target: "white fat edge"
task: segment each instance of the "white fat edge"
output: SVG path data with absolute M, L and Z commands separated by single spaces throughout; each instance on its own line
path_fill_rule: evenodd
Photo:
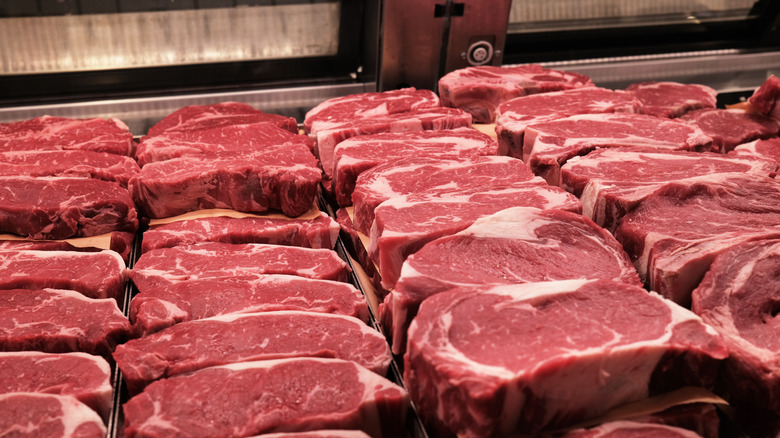
M 754 141 L 737 145 L 734 149 L 734 151 L 751 153 L 752 154 L 758 155 L 756 148 L 757 144 L 759 140 L 754 140 Z
M 541 226 L 554 222 L 539 216 L 541 210 L 533 207 L 512 207 L 498 212 L 491 215 L 478 218 L 472 225 L 456 234 L 463 236 L 472 236 L 478 238 L 502 238 L 522 240 L 535 240 L 537 237 L 534 231 Z
M 17 352 L 0 352 L 0 362 L 5 358 L 22 357 L 28 357 L 34 359 L 36 363 L 53 361 L 56 362 L 65 357 L 77 357 L 89 361 L 102 372 L 105 377 L 102 387 L 101 392 L 112 391 L 110 380 L 111 372 L 111 368 L 106 359 L 100 356 L 90 354 L 81 352 L 51 353 L 31 351 L 21 351 Z
M 93 423 L 98 425 L 102 433 L 106 433 L 107 430 L 99 414 L 72 396 L 59 396 L 63 412 L 61 419 L 64 428 L 63 433 L 63 437 L 70 437 L 75 436 L 76 429 L 83 424 L 88 423 Z
M 354 118 L 366 118 L 380 116 L 388 115 L 389 114 L 387 102 L 391 100 L 399 100 L 393 97 L 389 97 L 382 100 L 380 104 L 376 106 L 369 108 L 364 109 L 360 109 L 354 113 Z
M 122 130 L 129 132 L 130 132 L 130 130 L 128 126 L 121 120 L 117 118 L 111 117 L 110 118 L 106 119 L 111 122 L 117 127 Z

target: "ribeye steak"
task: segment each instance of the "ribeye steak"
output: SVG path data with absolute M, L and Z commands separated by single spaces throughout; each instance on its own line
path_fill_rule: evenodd
M 92 299 L 74 291 L 50 289 L 30 290 L 14 289 L 12 290 L 0 290 L 0 351 L 40 351 L 56 353 L 81 351 L 92 354 L 109 355 L 117 343 L 124 341 L 130 330 L 130 322 L 120 311 L 114 299 Z
M 31 176 L 35 177 L 48 176 L 81 177 L 98 179 L 116 182 L 126 188 L 130 178 L 141 172 L 139 166 L 131 157 L 109 153 L 78 150 L 69 150 L 67 151 L 17 151 L 0 153 L 0 176 Z
M 716 257 L 700 285 L 693 292 L 692 310 L 721 333 L 729 346 L 731 353 L 722 372 L 723 392 L 733 401 L 772 411 L 780 416 L 780 339 L 777 335 L 780 329 L 780 244 L 780 238 L 747 242 L 730 248 Z
M 689 111 L 702 108 L 715 108 L 717 101 L 717 91 L 710 87 L 698 84 L 687 84 L 675 82 L 659 82 L 652 81 L 629 85 L 625 90 L 636 96 L 643 104 L 643 113 L 649 115 L 670 118 L 679 117 Z
M 129 156 L 133 154 L 133 136 L 126 125 L 118 119 L 103 119 L 99 118 L 85 119 L 75 119 L 47 116 L 43 116 L 34 119 L 0 124 L 0 152 L 17 151 L 68 150 L 83 150 L 110 153 Z
M 128 438 L 175 435 L 197 437 L 216 436 L 247 436 L 268 432 L 313 430 L 327 428 L 361 429 L 376 437 L 392 436 L 402 430 L 409 397 L 401 387 L 354 363 L 338 359 L 299 358 L 249 362 L 207 368 L 189 374 L 153 382 L 140 394 L 130 399 L 124 406 L 125 421 L 124 436 Z
M 183 321 L 201 319 L 231 313 L 242 313 L 287 310 L 294 310 L 340 314 L 356 317 L 368 322 L 368 307 L 364 296 L 353 286 L 348 283 L 325 280 L 319 280 L 287 275 L 231 276 L 222 277 L 165 283 L 142 289 L 130 302 L 130 316 L 135 332 L 139 334 L 149 334 Z
M 354 317 L 323 313 L 296 311 L 273 311 L 275 312 L 231 314 L 180 323 L 156 333 L 133 340 L 118 346 L 113 355 L 124 376 L 131 392 L 136 392 L 151 381 L 181 374 L 212 366 L 240 362 L 297 357 L 330 357 L 353 361 L 382 376 L 386 375 L 391 359 L 390 351 L 384 337 L 376 330 Z M 193 345 L 193 339 L 199 340 Z
M 520 283 L 575 279 L 609 279 L 642 286 L 631 260 L 613 236 L 580 214 L 559 210 L 544 210 L 522 207 L 513 207 L 476 220 L 471 226 L 456 234 L 431 241 L 406 259 L 401 270 L 401 276 L 393 291 L 386 298 L 380 310 L 385 327 L 392 327 L 393 352 L 400 355 L 405 347 L 407 329 L 421 302 L 428 297 L 458 287 L 508 283 Z
M 122 231 L 135 232 L 139 226 L 135 206 L 129 192 L 116 183 L 84 178 L 48 177 L 35 178 L 23 176 L 16 177 L 0 177 L 0 232 L 10 233 L 35 239 L 65 239 L 73 237 L 95 236 L 113 231 Z
M 497 142 L 487 135 L 471 128 L 460 128 L 452 130 L 444 130 L 374 134 L 353 137 L 338 144 L 334 150 L 335 160 L 333 172 L 333 186 L 337 202 L 342 206 L 352 205 L 352 194 L 356 180 L 361 173 L 377 165 L 395 162 L 396 160 L 412 156 L 419 157 L 435 157 L 445 159 L 457 159 L 475 156 L 497 155 Z
M 258 243 L 331 249 L 335 246 L 339 231 L 339 226 L 334 220 L 321 211 L 314 219 L 295 219 L 270 216 L 253 216 L 241 217 L 217 216 L 177 221 L 152 227 L 143 234 L 142 253 L 155 249 L 205 242 L 240 243 Z
M 705 176 L 702 182 L 668 183 L 649 196 L 623 218 L 615 234 L 633 260 L 641 277 L 649 285 L 650 289 L 686 306 L 690 304 L 691 292 L 698 286 L 714 257 L 733 246 L 751 240 L 780 236 L 780 181 L 755 175 L 733 174 L 723 174 L 719 181 Z
M 586 75 L 543 68 L 535 63 L 525 65 L 501 67 L 487 66 L 469 67 L 453 71 L 443 76 L 437 84 L 443 105 L 466 110 L 473 115 L 475 123 L 490 123 L 494 121 L 496 108 L 503 102 L 519 96 L 593 86 L 592 82 Z
M 499 154 L 524 159 L 528 155 L 523 153 L 524 134 L 527 126 L 580 114 L 607 113 L 634 113 L 641 112 L 641 102 L 628 92 L 622 91 L 615 91 L 597 87 L 585 87 L 567 90 L 528 95 L 515 98 L 505 102 L 498 106 L 495 122 L 499 145 Z
M 75 290 L 91 298 L 110 298 L 119 299 L 123 291 L 126 279 L 125 264 L 120 255 L 113 251 L 107 250 L 96 252 L 23 250 L 0 250 L 0 289 L 40 289 L 47 288 Z
M 655 151 L 676 150 L 711 151 L 712 139 L 703 133 L 700 128 L 684 122 L 645 115 L 631 114 L 606 113 L 578 115 L 526 127 L 523 150 L 529 154 L 526 161 L 535 174 L 542 176 L 552 185 L 560 185 L 560 168 L 568 160 L 578 155 L 584 155 L 597 148 L 628 147 L 637 147 Z
M 623 216 L 645 198 L 664 185 L 671 182 L 681 183 L 692 178 L 699 180 L 703 177 L 708 177 L 715 181 L 719 180 L 724 173 L 742 173 L 769 176 L 773 176 L 778 166 L 769 161 L 751 157 L 741 157 L 711 153 L 674 151 L 658 152 L 632 150 L 625 148 L 607 148 L 594 151 L 585 156 L 571 158 L 561 169 L 561 186 L 580 198 L 583 204 L 583 214 L 601 226 L 613 232 Z
M 424 301 L 410 328 L 405 364 L 405 384 L 422 417 L 435 430 L 441 428 L 462 436 L 499 436 L 521 431 L 525 434 L 567 426 L 599 415 L 620 404 L 643 399 L 653 394 L 688 385 L 710 385 L 728 351 L 720 336 L 693 313 L 638 286 L 606 280 L 568 280 L 464 289 L 438 294 Z

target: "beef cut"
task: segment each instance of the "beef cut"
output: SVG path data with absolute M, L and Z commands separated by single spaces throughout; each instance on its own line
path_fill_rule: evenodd
M 776 137 L 780 128 L 777 121 L 763 115 L 749 112 L 741 109 L 728 109 L 709 108 L 691 111 L 682 116 L 681 120 L 688 121 L 700 127 L 704 133 L 712 138 L 714 152 L 726 153 L 732 150 L 738 145 L 755 140 Z
M 777 104 L 780 99 L 780 79 L 773 75 L 770 76 L 751 96 L 748 101 L 752 109 L 759 113 L 766 115 L 774 119 L 780 120 L 780 105 Z
M 143 234 L 142 253 L 155 249 L 205 242 L 240 243 L 263 243 L 314 248 L 334 249 L 339 231 L 339 225 L 325 213 L 320 212 L 317 216 L 311 219 L 296 219 L 268 216 L 247 216 L 241 217 L 219 216 L 198 218 L 171 222 L 152 227 Z
M 696 181 L 709 178 L 716 182 L 727 173 L 741 173 L 768 176 L 774 175 L 777 169 L 777 165 L 767 160 L 750 157 L 740 157 L 711 153 L 683 152 L 656 152 L 632 150 L 626 148 L 598 149 L 585 156 L 571 158 L 561 169 L 561 187 L 579 197 L 583 204 L 583 214 L 601 226 L 611 231 L 615 230 L 623 216 L 645 198 L 664 185 L 671 182 L 683 183 L 692 178 Z
M 78 239 L 62 240 L 29 240 L 18 236 L 4 235 L 0 236 L 0 251 L 9 250 L 65 251 L 94 252 L 99 252 L 107 248 L 119 254 L 124 262 L 128 263 L 130 253 L 135 237 L 135 233 L 129 232 L 122 232 L 116 231 L 101 236 Z
M 0 153 L 0 176 L 30 176 L 34 177 L 51 176 L 77 177 L 92 178 L 116 182 L 126 188 L 130 178 L 141 172 L 139 166 L 131 157 L 101 152 L 78 150 L 58 151 L 24 151 L 4 152 Z
M 270 210 L 281 210 L 284 214 L 295 217 L 309 210 L 313 204 L 321 178 L 321 172 L 312 153 L 302 145 L 282 145 L 242 154 L 196 155 L 182 157 L 145 165 L 139 175 L 130 181 L 130 191 L 141 212 L 152 218 L 164 218 L 200 209 L 224 208 L 253 213 L 260 213 Z
M 109 298 L 118 299 L 123 292 L 125 281 L 125 264 L 120 255 L 113 251 L 107 250 L 96 252 L 15 250 L 0 250 L 0 289 L 42 289 L 46 288 L 75 290 L 91 298 Z
M 311 279 L 288 275 L 227 276 L 222 277 L 162 283 L 148 288 L 140 288 L 140 292 L 130 302 L 130 318 L 133 322 L 134 331 L 138 334 L 150 334 L 183 321 L 196 320 L 231 313 L 245 313 L 289 310 L 341 314 L 355 317 L 368 322 L 368 306 L 361 292 L 349 283 Z
M 18 393 L 0 394 L 0 436 L 19 438 L 59 437 L 66 438 L 104 438 L 107 433 L 107 429 L 100 417 L 90 408 L 72 397 L 52 394 L 48 394 L 17 392 Z
M 118 343 L 124 341 L 130 330 L 130 322 L 120 311 L 114 299 L 92 299 L 74 291 L 51 289 L 30 290 L 14 289 L 12 290 L 0 290 L 0 351 L 40 351 L 56 353 L 81 351 L 92 354 L 109 355 Z
M 334 150 L 335 162 L 332 172 L 334 189 L 337 202 L 342 206 L 352 205 L 352 193 L 358 176 L 363 172 L 377 165 L 395 162 L 399 159 L 412 156 L 419 157 L 431 156 L 446 159 L 457 159 L 475 156 L 497 155 L 497 142 L 487 135 L 471 128 L 460 128 L 452 130 L 445 130 L 390 133 L 356 136 L 339 143 Z
M 471 116 L 467 113 L 453 108 L 427 108 L 416 111 L 364 118 L 345 122 L 317 132 L 316 137 L 318 156 L 327 179 L 332 179 L 335 162 L 334 150 L 339 143 L 356 136 L 384 133 L 396 133 L 417 132 L 427 130 L 449 130 L 471 126 Z
M 507 187 L 441 195 L 415 194 L 391 198 L 378 206 L 375 211 L 375 220 L 371 230 L 368 252 L 370 257 L 379 267 L 383 287 L 388 290 L 394 286 L 400 274 L 401 266 L 406 258 L 434 239 L 461 231 L 480 218 L 510 207 L 534 207 L 544 209 L 558 209 L 580 212 L 581 206 L 578 200 L 572 195 L 556 187 L 551 187 L 539 178 L 534 178 L 526 183 Z
M 387 343 L 382 335 L 359 319 L 341 315 L 296 311 L 277 311 L 262 313 L 232 314 L 181 323 L 158 332 L 118 346 L 113 356 L 121 370 L 131 392 L 136 392 L 152 381 L 160 378 L 174 376 L 212 366 L 240 362 L 297 357 L 330 357 L 353 361 L 382 376 L 386 375 L 391 358 Z M 193 345 L 192 339 L 199 339 L 198 343 Z
M 27 351 L 23 352 L 0 352 L 0 394 L 23 392 L 45 393 L 72 396 L 98 413 L 107 422 L 112 408 L 112 400 L 111 369 L 107 361 L 101 357 L 82 353 L 49 353 Z
M 688 385 L 711 387 L 721 361 L 729 353 L 720 336 L 693 313 L 638 286 L 607 280 L 569 280 L 463 289 L 438 294 L 425 300 L 411 326 L 405 362 L 404 381 L 421 416 L 433 430 L 442 429 L 461 436 L 500 436 L 518 432 L 526 434 L 569 426 L 604 413 L 615 406 Z
M 780 297 L 780 238 L 747 242 L 730 248 L 716 257 L 700 285 L 693 292 L 692 310 L 723 335 L 731 353 L 721 374 L 723 385 L 721 392 L 734 402 L 769 410 L 780 416 L 780 338 L 776 335 L 780 329 L 778 314 Z
M 354 94 L 330 99 L 323 102 L 306 113 L 303 126 L 306 133 L 316 135 L 320 131 L 329 129 L 359 119 L 402 113 L 406 113 L 428 108 L 435 108 L 440 106 L 440 101 L 438 96 L 430 90 L 418 90 L 414 88 L 404 88 L 402 89 Z
M 577 429 L 569 431 L 561 436 L 561 438 L 634 438 L 638 437 L 653 438 L 701 438 L 698 434 L 689 430 L 671 426 L 630 421 L 615 421 L 604 423 L 598 426 L 587 429 Z
M 408 403 L 408 396 L 403 388 L 352 362 L 337 359 L 299 358 L 239 363 L 203 369 L 190 374 L 161 380 L 151 384 L 141 393 L 124 404 L 125 423 L 124 436 L 130 438 L 141 436 L 247 436 L 269 432 L 314 430 L 326 428 L 361 429 L 375 437 L 400 436 Z
M 138 260 L 129 273 L 130 277 L 139 290 L 144 290 L 155 284 L 217 277 L 266 274 L 285 274 L 320 279 L 346 281 L 349 271 L 347 264 L 340 258 L 336 252 L 328 249 L 316 249 L 266 244 L 232 244 L 216 242 L 204 242 L 196 244 L 157 249 L 144 253 Z
M 136 156 L 139 164 L 143 167 L 150 163 L 188 156 L 210 155 L 223 153 L 240 154 L 258 154 L 269 148 L 287 147 L 291 149 L 304 149 L 312 152 L 313 144 L 306 136 L 292 133 L 275 125 L 266 123 L 256 123 L 252 124 L 219 126 L 207 129 L 164 132 L 156 136 L 144 138 L 138 146 Z
M 643 103 L 643 113 L 649 115 L 668 118 L 673 118 L 681 116 L 689 111 L 702 108 L 715 108 L 717 101 L 717 91 L 710 87 L 698 84 L 686 84 L 674 82 L 659 82 L 651 81 L 629 85 L 626 90 L 638 98 Z
M 16 177 L 0 177 L 0 232 L 10 233 L 35 239 L 65 239 L 75 237 L 94 236 L 114 231 L 125 231 L 134 233 L 139 228 L 135 206 L 129 192 L 115 183 L 93 179 L 58 177 L 47 177 L 35 178 L 23 176 Z
M 75 119 L 47 116 L 43 116 L 34 119 L 0 124 L 0 152 L 19 151 L 66 150 L 82 150 L 132 156 L 134 146 L 132 134 L 124 123 L 117 119 L 104 119 L 100 118 L 84 119 Z
M 609 279 L 639 286 L 643 286 L 629 257 L 611 234 L 580 214 L 559 210 L 540 210 L 532 208 L 515 207 L 478 219 L 468 228 L 456 234 L 431 241 L 406 259 L 401 270 L 401 276 L 393 291 L 385 299 L 380 311 L 384 326 L 392 330 L 393 352 L 400 355 L 405 347 L 407 329 L 419 306 L 427 297 L 459 287 L 477 287 L 488 284 L 519 283 L 574 279 Z
M 396 160 L 392 162 L 377 166 L 363 173 L 358 177 L 353 193 L 354 215 L 353 222 L 356 230 L 368 235 L 374 220 L 374 211 L 383 202 L 394 197 L 422 193 L 440 196 L 450 193 L 464 193 L 490 189 L 498 189 L 527 185 L 535 176 L 522 161 L 513 158 L 500 156 L 467 157 L 457 160 L 445 160 L 429 157 L 418 158 L 414 157 Z
M 649 285 L 650 289 L 686 306 L 690 304 L 691 292 L 698 286 L 714 257 L 733 246 L 747 241 L 780 236 L 780 182 L 773 179 L 754 175 L 726 174 L 717 180 L 707 177 L 701 182 L 668 183 L 649 196 L 623 218 L 615 234 L 633 260 L 641 278 Z
M 499 154 L 522 159 L 528 155 L 523 153 L 524 136 L 526 127 L 543 122 L 580 114 L 609 113 L 636 113 L 641 112 L 641 102 L 630 93 L 619 90 L 615 91 L 597 87 L 585 87 L 561 91 L 536 94 L 518 97 L 505 102 L 498 106 L 495 120 L 499 146 Z
M 542 176 L 552 185 L 560 185 L 560 167 L 573 157 L 586 154 L 597 148 L 633 147 L 656 151 L 682 150 L 699 151 L 710 151 L 712 147 L 712 139 L 699 128 L 688 123 L 651 116 L 638 114 L 607 113 L 579 115 L 534 125 L 527 127 L 524 139 L 524 151 L 529 154 L 526 161 L 535 174 Z
M 295 118 L 262 112 L 245 103 L 237 102 L 221 102 L 215 104 L 186 106 L 166 116 L 148 130 L 147 137 L 157 136 L 165 132 L 180 131 L 193 131 L 232 125 L 244 125 L 260 123 L 269 123 L 295 134 L 298 132 L 297 123 Z
M 774 139 L 758 140 L 737 146 L 730 154 L 739 155 L 750 155 L 770 160 L 776 163 L 780 166 L 780 138 L 772 138 Z
M 441 97 L 442 105 L 462 109 L 472 114 L 475 123 L 493 123 L 496 109 L 501 103 L 517 97 L 533 94 L 593 86 L 592 82 L 587 76 L 577 73 L 546 69 L 536 64 L 525 65 L 502 67 L 489 66 L 469 67 L 453 71 L 443 76 L 438 83 L 438 89 Z

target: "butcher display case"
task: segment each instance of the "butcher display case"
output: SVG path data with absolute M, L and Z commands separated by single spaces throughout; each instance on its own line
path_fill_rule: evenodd
M 719 107 L 742 102 L 771 75 L 780 75 L 780 2 L 768 0 L 542 0 L 110 0 L 0 0 L 0 124 L 47 115 L 72 118 L 109 117 L 123 121 L 138 142 L 160 119 L 185 106 L 240 101 L 262 111 L 294 118 L 301 130 L 307 112 L 328 99 L 361 93 L 413 87 L 437 91 L 439 77 L 468 66 L 533 64 L 585 75 L 600 87 L 619 89 L 644 81 L 671 81 L 706 85 L 717 90 Z M 351 270 L 349 281 L 365 294 L 371 310 L 370 324 L 379 331 L 377 285 L 357 261 L 369 242 L 351 239 L 343 231 L 335 249 Z M 129 397 L 120 373 L 114 373 L 114 407 L 109 423 L 109 437 L 119 436 L 123 421 L 120 407 Z M 430 434 L 411 407 L 405 436 L 421 438 Z M 335 218 L 338 205 L 320 188 L 316 208 Z M 396 383 L 402 383 L 403 358 L 395 356 L 388 374 Z M 725 416 L 720 436 L 745 436 Z M 141 254 L 141 238 L 136 236 L 129 254 L 129 268 Z M 129 282 L 123 295 L 122 309 L 128 316 L 130 298 L 137 292 Z M 711 403 L 714 398 L 696 393 L 689 398 Z

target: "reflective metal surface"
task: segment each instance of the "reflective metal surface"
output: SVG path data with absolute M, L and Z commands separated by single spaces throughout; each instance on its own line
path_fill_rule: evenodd
M 0 75 L 8 75 L 184 65 L 233 61 L 277 59 L 334 55 L 338 50 L 340 1 L 310 3 L 206 9 L 100 14 L 0 18 Z

